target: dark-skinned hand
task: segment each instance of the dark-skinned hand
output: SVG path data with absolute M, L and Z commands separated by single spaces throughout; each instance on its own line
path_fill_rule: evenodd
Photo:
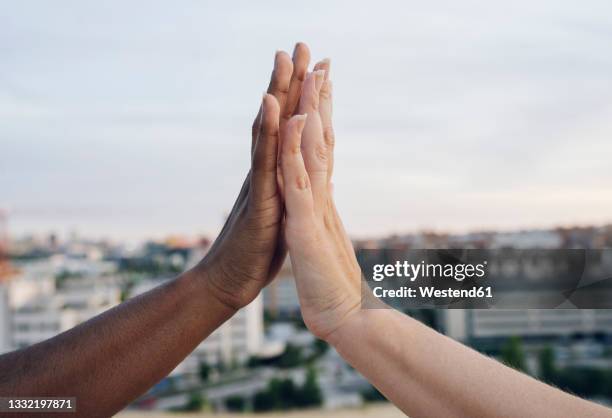
M 206 280 L 210 290 L 223 303 L 229 307 L 237 310 L 251 302 L 268 283 L 276 276 L 287 254 L 283 236 L 284 210 L 277 179 L 277 160 L 281 139 L 278 134 L 284 131 L 285 124 L 296 112 L 310 58 L 310 51 L 304 43 L 298 43 L 295 47 L 292 58 L 284 51 L 277 52 L 269 86 L 252 126 L 251 166 L 235 204 L 220 234 L 206 256 L 194 270 Z M 325 60 L 317 64 L 317 68 L 328 70 L 329 62 Z

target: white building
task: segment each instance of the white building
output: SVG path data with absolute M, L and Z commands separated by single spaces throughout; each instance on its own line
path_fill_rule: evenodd
M 197 371 L 201 362 L 205 362 L 211 365 L 222 363 L 226 365 L 245 362 L 250 356 L 258 353 L 262 346 L 264 334 L 263 325 L 263 301 L 260 294 L 256 299 L 247 306 L 243 308 L 210 335 L 175 369 L 174 373 L 191 373 Z M 162 284 L 165 280 L 144 280 L 132 289 L 131 297 L 141 294 Z
M 266 311 L 276 316 L 295 316 L 300 314 L 300 306 L 294 277 L 288 257 L 277 276 L 263 291 L 264 305 Z
M 11 349 L 26 347 L 52 337 L 77 325 L 117 305 L 121 300 L 121 289 L 112 273 L 114 267 L 95 260 L 64 258 L 60 257 L 24 264 L 19 274 L 0 290 L 0 348 L 7 352 Z M 225 323 L 196 348 L 192 354 L 177 368 L 177 372 L 197 372 L 200 362 L 204 361 L 211 364 L 243 362 L 259 351 L 263 343 L 263 302 L 260 296 Z M 143 293 L 163 283 L 163 280 L 146 280 L 133 287 L 131 297 Z M 80 276 L 57 281 L 57 274 L 67 271 Z
M 1 354 L 10 350 L 12 346 L 11 342 L 10 323 L 10 311 L 8 293 L 8 284 L 0 282 L 0 354 Z
M 217 364 L 221 362 L 226 365 L 246 362 L 250 356 L 258 353 L 263 343 L 263 308 L 262 297 L 258 296 L 254 301 L 244 308 L 240 310 L 231 318 L 204 340 L 185 361 L 185 366 L 192 367 L 197 366 L 201 361 L 210 364 Z
M 19 273 L 6 283 L 4 289 L 8 314 L 1 317 L 6 319 L 10 343 L 4 347 L 3 351 L 26 347 L 52 337 L 81 323 L 119 303 L 121 294 L 120 289 L 114 277 L 109 275 L 114 269 L 107 263 L 82 259 L 71 259 L 60 256 L 37 261 L 32 261 L 19 266 Z M 56 275 L 61 272 L 79 273 L 85 276 L 65 280 L 58 289 Z M 0 300 L 0 311 L 3 304 Z
M 12 312 L 12 341 L 14 348 L 23 348 L 52 337 L 73 327 L 107 310 L 120 303 L 121 292 L 119 287 L 112 278 L 88 277 L 68 280 L 59 288 L 52 293 L 40 295 L 24 303 Z

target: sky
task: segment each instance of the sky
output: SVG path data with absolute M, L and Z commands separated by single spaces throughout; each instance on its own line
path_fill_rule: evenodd
M 12 235 L 79 232 L 82 236 L 138 239 L 175 234 L 217 234 L 238 192 L 249 165 L 250 126 L 269 78 L 275 50 L 290 50 L 297 40 L 309 43 L 314 59 L 331 57 L 335 99 L 334 112 L 336 139 L 335 198 L 348 232 L 355 237 L 433 229 L 457 232 L 486 229 L 509 229 L 612 222 L 612 52 L 612 4 L 609 0 L 423 1 L 350 1 L 268 2 L 142 1 L 23 1 L 5 3 L 0 10 L 0 208 L 8 209 Z

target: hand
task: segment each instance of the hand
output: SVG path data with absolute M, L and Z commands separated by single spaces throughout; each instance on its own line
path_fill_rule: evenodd
M 319 338 L 326 339 L 360 308 L 361 299 L 360 294 L 361 272 L 351 243 L 346 234 L 335 207 L 331 191 L 334 138 L 331 121 L 331 83 L 328 78 L 328 70 L 311 72 L 305 80 L 297 115 L 291 118 L 285 127 L 281 149 L 281 165 L 282 190 L 286 209 L 285 233 L 297 286 L 303 319 L 312 333 Z
M 274 65 L 270 83 L 252 127 L 252 144 L 251 149 L 252 165 L 232 210 L 220 234 L 207 255 L 194 270 L 200 275 L 205 276 L 207 287 L 224 305 L 236 310 L 250 303 L 267 283 L 275 277 L 285 258 L 286 250 L 281 231 L 284 216 L 283 207 L 277 185 L 277 163 L 279 132 L 296 110 L 311 54 L 305 44 L 297 43 L 292 60 L 287 53 L 280 51 L 276 53 Z

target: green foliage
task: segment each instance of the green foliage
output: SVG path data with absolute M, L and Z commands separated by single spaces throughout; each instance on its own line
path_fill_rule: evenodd
M 188 403 L 184 406 L 184 411 L 201 411 L 205 404 L 205 400 L 199 392 L 193 392 L 190 396 Z
M 290 379 L 273 379 L 269 382 L 266 390 L 256 393 L 253 399 L 253 407 L 256 412 L 262 412 L 276 410 L 281 410 L 285 411 L 293 408 L 302 407 L 318 406 L 322 404 L 323 399 L 316 372 L 312 367 L 307 372 L 306 378 L 303 386 L 299 387 Z
M 250 356 L 246 364 L 247 367 L 250 368 L 254 368 L 258 367 L 262 365 L 262 361 L 257 357 L 255 356 Z
M 362 399 L 366 402 L 368 402 L 387 401 L 386 397 L 373 386 L 369 386 L 371 387 L 367 390 L 361 393 Z
M 553 348 L 549 346 L 545 346 L 540 352 L 538 357 L 539 365 L 539 376 L 541 380 L 548 383 L 551 383 L 556 379 L 557 373 L 555 362 L 555 356 Z
M 295 328 L 299 330 L 307 330 L 307 328 L 301 316 L 298 316 L 293 319 L 293 320 Z
M 280 380 L 272 381 L 270 388 L 271 392 L 275 395 L 275 409 L 286 410 L 291 408 L 295 405 L 295 401 L 298 396 L 298 389 L 292 379 L 284 379 Z
M 225 401 L 225 405 L 228 411 L 235 412 L 244 412 L 246 409 L 246 399 L 240 396 L 230 396 L 232 397 L 228 397 Z
M 319 357 L 327 352 L 329 348 L 329 344 L 325 341 L 320 339 L 315 339 L 314 343 L 313 344 L 313 348 L 315 353 L 315 357 Z
M 291 344 L 287 344 L 284 351 L 279 360 L 278 366 L 282 368 L 289 368 L 296 367 L 304 363 L 304 361 L 301 348 L 298 347 Z
M 277 320 L 277 314 L 270 311 L 271 310 L 265 309 L 263 314 L 264 328 L 265 329 L 267 330 L 269 326 Z
M 525 355 L 523 350 L 522 343 L 519 337 L 511 337 L 504 345 L 501 352 L 502 360 L 505 364 L 517 370 L 522 371 L 526 371 L 526 366 Z
M 210 376 L 211 370 L 211 368 L 206 362 L 202 361 L 199 366 L 199 368 L 198 372 L 201 382 L 207 382 Z
M 268 391 L 264 390 L 256 393 L 253 399 L 253 408 L 255 412 L 263 412 L 272 411 L 275 407 L 275 402 L 274 395 Z
M 608 369 L 601 369 L 589 367 L 570 367 L 557 372 L 552 383 L 561 389 L 583 397 L 592 397 L 599 396 L 612 397 L 612 370 Z
M 65 284 L 67 280 L 72 279 L 78 278 L 82 278 L 83 276 L 81 273 L 77 272 L 72 272 L 67 270 L 63 270 L 61 271 L 55 275 L 55 285 L 57 289 L 61 289 Z
M 307 372 L 306 379 L 302 388 L 299 393 L 298 402 L 298 406 L 307 407 L 314 406 L 318 406 L 322 404 L 323 400 L 322 392 L 318 383 L 318 379 L 316 370 L 312 367 L 310 367 Z

